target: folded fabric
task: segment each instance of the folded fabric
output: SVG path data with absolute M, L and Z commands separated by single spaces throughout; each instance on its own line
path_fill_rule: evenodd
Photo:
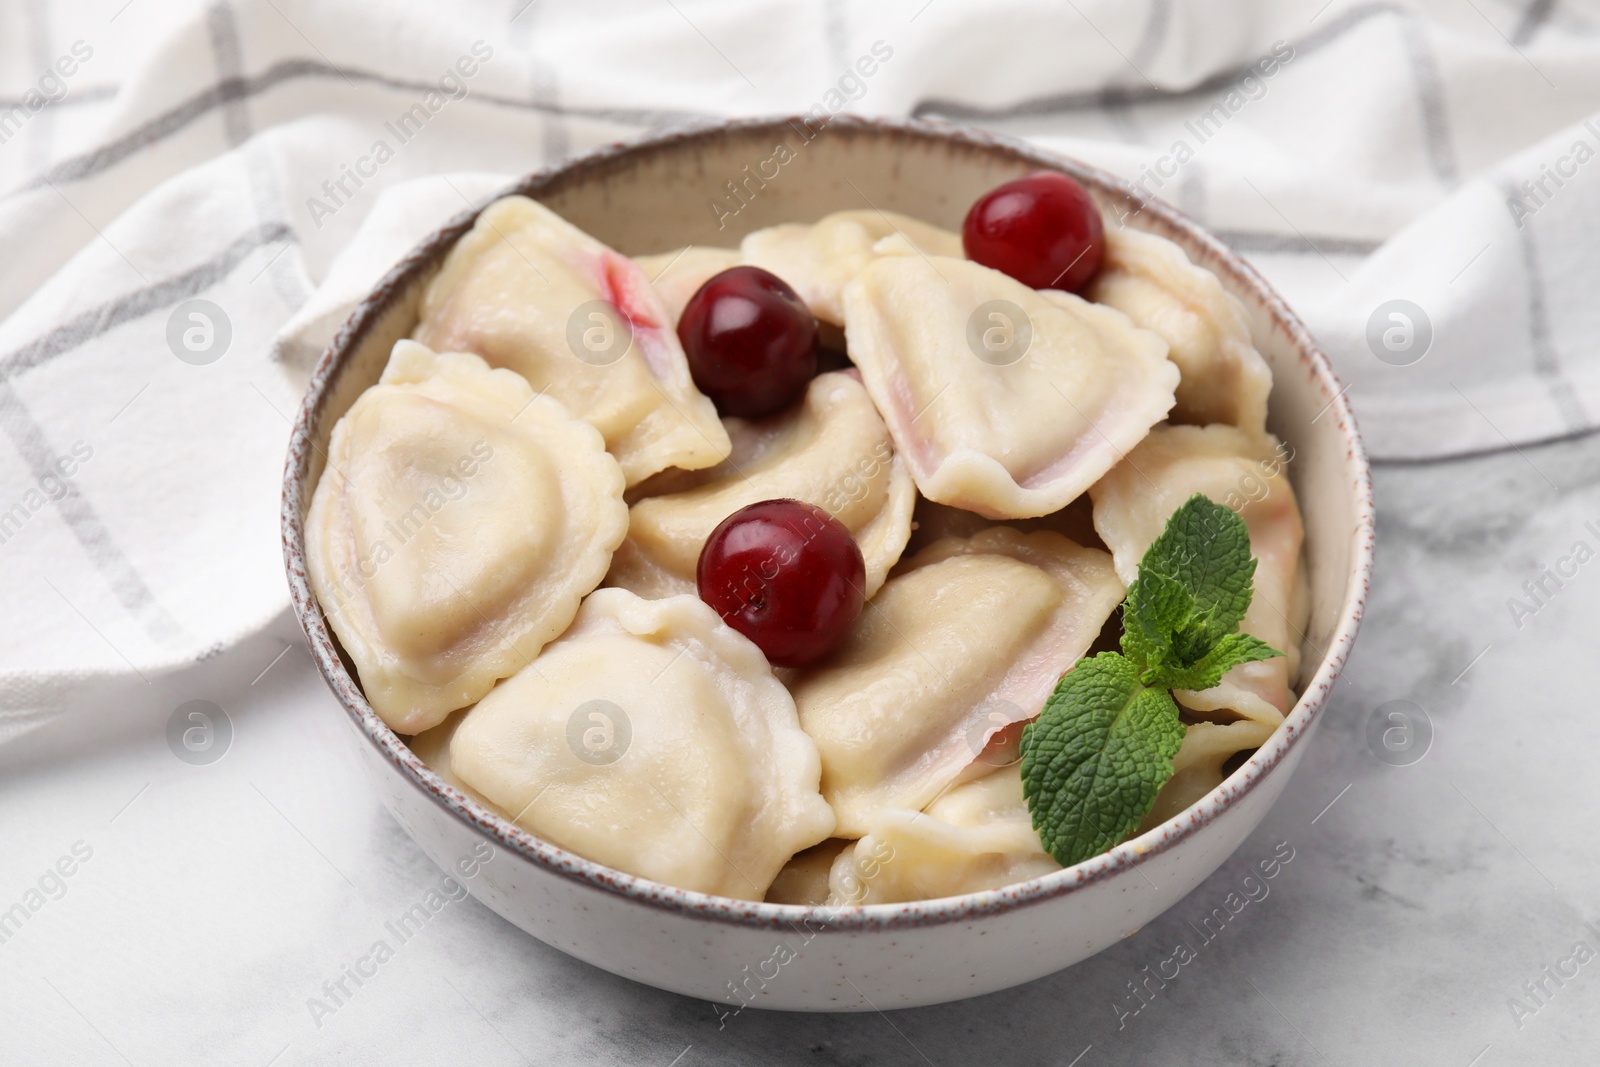
M 0 575 L 12 608 L 0 622 L 0 739 L 37 721 L 87 678 L 148 675 L 204 657 L 262 626 L 286 605 L 276 516 L 284 445 L 308 367 L 360 294 L 421 234 L 526 170 L 657 125 L 743 114 L 842 110 L 951 118 L 1014 134 L 1104 167 L 1189 212 L 1251 258 L 1286 295 L 1335 359 L 1376 456 L 1440 457 L 1590 430 L 1600 416 L 1594 254 L 1600 232 L 1600 41 L 1587 17 L 1563 4 L 1506 8 L 1430 3 L 1087 1 L 1004 0 L 977 8 L 945 3 L 527 3 L 328 5 L 308 0 L 233 0 L 69 9 L 5 0 L 0 5 L 0 346 Z M 855 64 L 869 53 L 879 60 L 869 78 Z

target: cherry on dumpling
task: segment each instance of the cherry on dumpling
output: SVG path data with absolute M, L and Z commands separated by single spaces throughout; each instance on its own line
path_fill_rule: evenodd
M 1091 198 L 1079 183 L 1060 173 L 1040 171 L 996 187 L 974 202 L 963 223 L 963 246 L 968 259 L 997 270 L 1033 288 L 1078 292 L 1099 271 L 1104 253 L 1103 221 Z
M 817 321 L 793 288 L 772 273 L 754 266 L 736 266 L 710 277 L 688 301 L 679 320 L 678 331 L 695 384 L 723 414 L 754 419 L 775 413 L 797 401 L 818 369 Z
M 865 570 L 862 552 L 847 527 L 818 506 L 792 499 L 774 499 L 749 505 L 728 516 L 715 528 L 701 551 L 697 568 L 698 594 L 728 625 L 754 642 L 774 666 L 802 667 L 816 662 L 838 648 L 860 615 L 864 602 Z

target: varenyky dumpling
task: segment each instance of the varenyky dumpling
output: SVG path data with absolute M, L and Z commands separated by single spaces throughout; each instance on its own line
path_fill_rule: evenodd
M 971 512 L 937 503 L 918 496 L 912 515 L 912 535 L 905 552 L 913 554 L 944 537 L 969 537 L 993 526 L 995 521 Z M 1042 530 L 1052 530 L 1085 547 L 1103 548 L 1093 524 L 1092 505 L 1088 496 L 1084 494 L 1059 511 L 1041 517 L 1006 521 L 1005 525 L 1026 533 Z
M 1171 415 L 1172 422 L 1202 425 L 1224 422 L 1254 433 L 1264 433 L 1268 398 L 1272 385 L 1271 370 L 1253 345 L 1243 305 L 1223 288 L 1217 276 L 1191 262 L 1179 246 L 1165 238 L 1131 229 L 1107 229 L 1103 266 L 1083 295 L 1124 312 L 1136 325 L 1155 332 L 1169 343 L 1169 356 L 1182 373 Z
M 645 601 L 624 589 L 601 589 L 587 598 L 571 628 L 522 671 L 495 688 L 466 715 L 450 743 L 450 770 L 533 834 L 599 863 L 676 887 L 758 901 L 790 856 L 829 837 L 835 818 L 818 791 L 820 767 L 816 746 L 798 726 L 794 702 L 754 644 L 724 624 L 709 606 L 691 596 Z
M 1002 887 L 1061 870 L 1060 865 L 1043 849 L 1024 797 L 1019 764 L 1013 764 L 951 789 L 921 812 L 899 808 L 885 808 L 872 815 L 868 833 L 841 852 L 829 872 L 829 906 L 883 904 L 946 897 Z
M 598 433 L 551 398 L 536 396 L 524 379 L 470 354 L 436 354 L 415 341 L 398 341 L 380 381 L 362 394 L 332 430 L 326 465 L 306 518 L 307 572 L 318 600 L 358 672 L 367 699 L 388 725 L 404 735 L 427 730 L 527 664 L 572 621 L 582 597 L 598 586 L 628 525 L 622 473 Z
M 697 469 L 712 466 L 727 457 L 730 446 L 712 403 L 696 389 L 668 311 L 641 268 L 531 199 L 511 195 L 483 210 L 472 230 L 458 241 L 424 294 L 415 338 L 438 350 L 473 351 L 493 365 L 512 369 L 601 432 L 631 485 L 666 467 Z
M 913 255 L 886 255 L 871 262 L 844 290 L 849 350 L 921 493 L 930 499 L 998 519 L 1045 515 L 1063 508 L 1115 465 L 1171 408 L 1179 374 L 1157 334 L 1134 327 L 1123 313 L 1063 293 L 1049 298 L 995 270 L 967 260 Z
M 713 276 L 742 262 L 738 250 L 705 246 L 691 245 L 673 252 L 634 257 L 634 262 L 643 270 L 666 307 L 669 315 L 668 322 L 675 327 L 688 301 L 701 286 Z
M 764 899 L 767 903 L 823 906 L 828 902 L 830 871 L 840 852 L 855 843 L 844 839 L 830 838 L 824 842 L 798 853 L 785 864 L 769 888 Z
M 1184 739 L 1173 759 L 1174 773 L 1158 793 L 1151 810 L 1140 824 L 1139 833 L 1147 830 L 1178 814 L 1198 801 L 1224 781 L 1223 767 L 1228 760 L 1239 753 L 1260 747 L 1272 734 L 1275 726 L 1248 718 L 1226 723 L 1198 722 L 1187 726 Z
M 454 773 L 450 762 L 449 747 L 457 728 L 471 709 L 463 709 L 453 713 L 439 724 L 410 738 L 407 747 L 446 783 L 486 808 L 504 817 L 506 813 Z
M 873 259 L 887 251 L 902 254 L 963 257 L 961 236 L 898 213 L 873 210 L 848 210 L 829 215 L 813 224 L 783 224 L 751 233 L 742 240 L 740 252 L 744 262 L 772 272 L 793 287 L 820 321 L 838 326 L 846 325 L 843 290 Z
M 1090 490 L 1096 527 L 1115 557 L 1117 572 L 1130 584 L 1148 547 L 1164 528 L 1170 515 L 1196 492 L 1239 512 L 1249 528 L 1252 553 L 1258 561 L 1254 576 L 1254 599 L 1240 627 L 1286 655 L 1239 666 L 1226 673 L 1220 685 L 1202 692 L 1178 691 L 1174 695 L 1181 705 L 1199 713 L 1220 713 L 1225 720 L 1239 715 L 1275 727 L 1295 701 L 1290 686 L 1298 674 L 1301 644 L 1309 611 L 1308 591 L 1300 563 L 1303 533 L 1301 516 L 1275 439 L 1219 424 L 1205 427 L 1178 426 L 1157 428 L 1114 470 Z
M 1047 531 L 1027 535 L 998 526 L 968 539 L 946 539 L 919 553 L 870 600 L 844 645 L 821 665 L 801 671 L 790 681 L 802 726 L 816 742 L 822 758 L 822 791 L 838 815 L 837 837 L 859 837 L 869 830 L 873 813 L 888 806 L 920 810 L 966 771 L 991 737 L 1010 724 L 1036 717 L 1061 675 L 1086 652 L 1125 592 L 1108 555 Z
M 794 498 L 821 506 L 854 534 L 866 564 L 866 597 L 874 595 L 908 541 L 915 488 L 864 388 L 853 374 L 834 371 L 813 379 L 800 406 L 764 420 L 725 419 L 734 452 L 721 466 L 702 472 L 666 472 L 640 489 L 663 485 L 673 491 L 638 500 L 631 508 L 629 535 L 615 556 L 606 584 L 627 588 L 643 596 L 656 597 L 696 592 L 696 567 L 701 548 L 718 523 L 742 507 L 765 499 Z

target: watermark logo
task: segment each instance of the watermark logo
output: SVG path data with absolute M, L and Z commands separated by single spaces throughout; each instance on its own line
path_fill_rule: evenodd
M 225 710 L 215 703 L 207 700 L 191 700 L 177 707 L 168 718 L 166 736 L 170 750 L 183 762 L 198 766 L 208 765 L 219 761 L 230 747 L 233 736 L 231 720 Z
M 984 302 L 974 310 L 967 321 L 966 336 L 968 347 L 979 360 L 989 365 L 999 367 L 1009 366 L 1019 361 L 1028 353 L 1033 337 L 1031 321 L 1021 307 L 1010 301 L 997 299 Z
M 1368 717 L 1365 732 L 1368 747 L 1380 761 L 1391 766 L 1408 766 L 1419 762 L 1429 751 L 1433 738 L 1433 729 L 1430 718 L 1424 709 L 1412 701 L 1400 699 L 1386 702 L 1373 710 Z
M 569 748 L 580 761 L 595 766 L 610 765 L 623 757 L 631 744 L 631 721 L 621 707 L 609 700 L 595 699 L 580 704 L 570 715 L 567 724 L 566 735 Z
M 202 366 L 216 362 L 228 351 L 232 337 L 231 321 L 223 308 L 211 301 L 197 298 L 183 302 L 173 309 L 167 321 L 166 335 L 169 348 L 178 359 L 191 365 Z
M 1400 367 L 1412 365 L 1421 360 L 1431 347 L 1433 332 L 1431 321 L 1425 311 L 1414 302 L 1403 299 L 1392 299 L 1381 304 L 1373 310 L 1367 323 L 1366 336 L 1368 347 L 1379 360 L 1389 365 Z
M 616 363 L 631 349 L 634 340 L 631 324 L 614 305 L 605 300 L 595 299 L 579 305 L 569 317 L 566 330 L 566 339 L 569 348 L 578 359 L 592 366 L 603 367 Z
M 968 728 L 966 738 L 969 749 L 973 755 L 974 761 L 992 767 L 1004 766 L 1016 760 L 1015 744 L 1009 743 L 1016 734 L 1017 726 L 1029 718 L 1018 705 L 1002 698 L 991 697 L 980 706 L 978 715 Z

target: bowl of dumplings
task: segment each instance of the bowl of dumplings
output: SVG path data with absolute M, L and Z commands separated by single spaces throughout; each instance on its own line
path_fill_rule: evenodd
M 444 226 L 396 265 L 351 316 L 316 368 L 292 434 L 282 505 L 286 565 L 296 612 L 383 803 L 424 852 L 486 906 L 536 939 L 615 974 L 711 1002 L 719 1018 L 752 1008 L 849 1011 L 925 1005 L 988 993 L 1060 970 L 1129 935 L 1189 893 L 1244 842 L 1285 788 L 1354 641 L 1372 563 L 1373 505 L 1365 453 L 1339 384 L 1311 336 L 1260 276 L 1196 223 L 1108 174 L 1022 143 L 947 124 L 843 116 L 731 121 L 609 146 L 530 176 Z

